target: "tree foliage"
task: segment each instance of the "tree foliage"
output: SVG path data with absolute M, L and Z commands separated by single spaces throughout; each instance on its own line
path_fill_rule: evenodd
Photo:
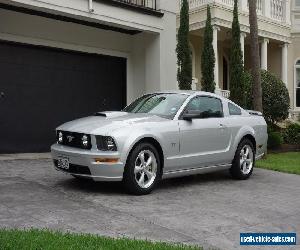
M 189 44 L 189 5 L 187 0 L 182 0 L 182 3 L 180 13 L 180 24 L 178 32 L 178 39 L 176 51 L 177 53 L 177 65 L 178 63 L 177 79 L 179 86 L 180 89 L 185 90 L 189 90 L 191 89 L 192 81 L 192 65 L 191 50 Z
M 206 24 L 204 32 L 204 40 L 202 53 L 201 60 L 201 67 L 202 77 L 201 82 L 203 91 L 215 93 L 215 81 L 214 77 L 215 59 L 215 55 L 212 43 L 213 41 L 213 29 L 211 23 L 211 16 L 210 7 L 208 4 L 207 9 L 207 17 Z
M 274 124 L 278 122 L 282 121 L 288 118 L 290 105 L 290 99 L 288 90 L 285 84 L 276 76 L 267 71 L 261 71 L 262 97 L 263 108 L 264 112 L 263 113 L 266 120 L 269 124 Z M 252 89 L 253 81 L 250 73 L 246 73 L 245 79 L 247 79 L 245 82 L 247 89 L 246 94 L 247 92 L 247 109 L 253 109 L 253 97 L 251 89 Z
M 234 7 L 232 27 L 232 42 L 230 56 L 230 99 L 234 102 L 243 107 L 245 106 L 246 102 L 245 87 L 243 78 L 244 72 L 243 59 L 240 40 L 241 33 L 240 28 L 238 17 L 238 9 L 237 0 L 234 0 Z

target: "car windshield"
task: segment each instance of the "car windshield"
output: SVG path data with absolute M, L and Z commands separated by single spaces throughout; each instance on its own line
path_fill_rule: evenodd
M 187 99 L 188 95 L 184 94 L 148 94 L 150 95 L 145 95 L 142 97 L 136 100 L 124 109 L 125 112 L 132 113 L 145 113 L 157 115 L 165 118 L 172 119 L 173 119 L 176 114 L 186 99 Z

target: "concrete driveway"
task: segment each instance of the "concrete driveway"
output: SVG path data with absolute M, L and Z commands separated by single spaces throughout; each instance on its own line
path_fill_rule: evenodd
M 256 169 L 252 178 L 247 181 L 233 181 L 226 172 L 163 181 L 153 194 L 141 197 L 130 196 L 124 193 L 122 186 L 116 183 L 104 183 L 82 182 L 68 176 L 55 171 L 50 160 L 8 160 L 0 162 L 0 227 L 18 228 L 31 227 L 57 229 L 67 231 L 93 233 L 108 236 L 137 238 L 203 245 L 206 248 L 239 249 L 239 232 L 297 232 L 300 238 L 300 176 L 291 175 Z M 291 248 L 283 247 L 277 249 L 297 249 Z M 263 249 L 276 249 L 272 247 Z

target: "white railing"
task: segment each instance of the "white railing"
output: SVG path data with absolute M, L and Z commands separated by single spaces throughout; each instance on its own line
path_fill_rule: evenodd
M 224 5 L 229 6 L 230 6 L 230 7 L 234 5 L 234 0 L 221 0 L 217 1 Z
M 269 1 L 267 0 L 257 0 L 257 13 L 258 15 L 262 15 L 263 13 L 263 6 L 262 2 L 265 1 Z
M 201 6 L 206 5 L 212 1 L 206 0 L 189 0 L 189 5 L 190 9 L 193 9 Z
M 282 21 L 284 16 L 284 1 L 282 0 L 271 0 L 271 7 L 270 5 L 271 13 L 271 18 Z
M 230 97 L 230 91 L 226 90 L 220 90 L 222 98 L 223 97 L 229 99 Z
M 260 15 L 279 21 L 286 21 L 285 15 L 286 16 L 285 10 L 290 8 L 289 7 L 288 2 L 290 0 L 257 0 L 257 14 Z M 211 3 L 220 4 L 229 7 L 233 7 L 234 5 L 234 0 L 188 0 L 189 4 L 191 10 L 199 8 Z M 242 11 L 248 11 L 248 0 L 239 0 L 238 2 L 240 7 Z M 179 0 L 179 3 L 181 3 L 181 0 Z

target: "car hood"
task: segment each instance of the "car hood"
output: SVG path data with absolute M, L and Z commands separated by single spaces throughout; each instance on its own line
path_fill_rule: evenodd
M 106 135 L 117 129 L 122 128 L 126 126 L 132 126 L 133 124 L 151 122 L 157 122 L 168 121 L 168 119 L 160 117 L 155 115 L 147 114 L 138 114 L 123 112 L 102 112 L 96 114 L 93 116 L 83 118 L 68 122 L 58 127 L 57 130 L 61 130 L 66 131 L 82 133 L 100 135 Z

